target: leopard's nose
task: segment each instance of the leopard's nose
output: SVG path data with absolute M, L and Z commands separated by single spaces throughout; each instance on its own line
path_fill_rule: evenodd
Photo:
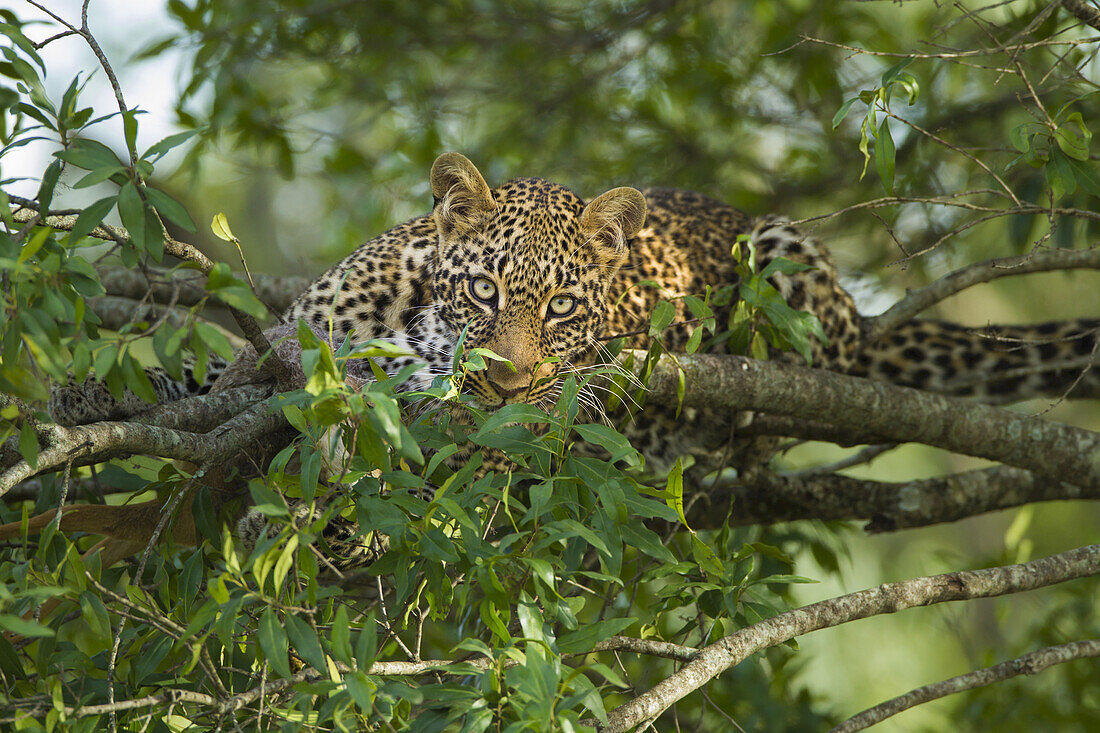
M 490 384 L 502 399 L 506 401 L 511 398 L 515 397 L 525 392 L 529 388 L 526 386 L 521 386 L 511 389 L 507 388 L 492 380 L 489 380 Z

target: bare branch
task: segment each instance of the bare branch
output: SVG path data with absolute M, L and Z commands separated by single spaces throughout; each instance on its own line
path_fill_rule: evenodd
M 1044 40 L 1025 43 L 1007 44 L 992 48 L 975 49 L 953 52 L 932 53 L 912 52 L 895 52 L 875 51 L 807 36 L 801 35 L 802 39 L 808 42 L 849 51 L 854 55 L 864 55 L 891 58 L 934 59 L 954 59 L 971 58 L 992 55 L 999 53 L 1016 53 L 1037 48 L 1066 46 L 1073 47 L 1100 44 L 1100 37 L 1096 36 L 1081 39 L 1067 40 Z
M 919 313 L 936 303 L 971 286 L 1003 277 L 1055 270 L 1080 269 L 1100 269 L 1100 247 L 1086 250 L 1071 250 L 1059 249 L 1043 251 L 1015 257 L 1000 258 L 977 263 L 960 269 L 940 278 L 930 285 L 911 292 L 881 315 L 867 319 L 866 342 L 873 342 L 898 326 L 909 321 Z
M 960 692 L 991 684 L 1024 674 L 1032 675 L 1058 664 L 1089 657 L 1100 657 L 1100 640 L 1084 640 L 1045 648 L 993 666 L 974 671 L 919 688 L 863 711 L 831 729 L 830 733 L 852 733 L 866 728 L 894 715 L 917 705 Z
M 696 658 L 640 696 L 609 712 L 607 725 L 601 728 L 602 733 L 622 733 L 645 721 L 653 720 L 676 701 L 707 684 L 711 679 L 757 652 L 814 631 L 873 616 L 950 601 L 992 597 L 1021 592 L 1080 578 L 1100 574 L 1100 545 L 1091 545 L 1023 564 L 950 573 L 885 584 L 792 610 L 745 628 L 702 649 Z

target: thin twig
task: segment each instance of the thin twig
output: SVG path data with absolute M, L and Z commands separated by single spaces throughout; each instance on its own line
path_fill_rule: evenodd
M 912 707 L 956 693 L 995 683 L 1021 675 L 1033 675 L 1055 665 L 1090 657 L 1100 657 L 1100 640 L 1084 640 L 1044 648 L 1005 662 L 944 680 L 940 682 L 918 688 L 861 712 L 831 729 L 830 733 L 852 733 L 869 727 Z
M 940 278 L 928 286 L 912 291 L 882 314 L 865 320 L 867 342 L 872 343 L 934 304 L 971 286 L 1003 277 L 1045 271 L 1077 269 L 1100 269 L 1100 247 L 1086 250 L 1048 250 L 1021 256 L 1006 257 L 979 262 L 960 269 Z

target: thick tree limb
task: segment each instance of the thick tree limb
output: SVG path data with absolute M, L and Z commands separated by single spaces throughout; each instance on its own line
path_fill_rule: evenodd
M 1009 466 L 997 466 L 934 478 L 893 483 L 858 479 L 833 473 L 800 475 L 780 475 L 767 470 L 755 472 L 743 482 L 736 481 L 707 490 L 691 507 L 688 516 L 689 525 L 698 529 L 719 528 L 728 520 L 733 525 L 765 524 L 806 519 L 835 520 L 870 520 L 864 529 L 872 533 L 883 532 L 953 521 L 984 513 L 1041 501 L 1100 499 L 1100 486 L 1085 488 L 1046 479 L 1033 473 Z
M 36 467 L 32 468 L 24 459 L 0 473 L 0 496 L 25 479 L 36 474 L 71 462 L 75 465 L 100 462 L 109 458 L 137 453 L 208 464 L 225 457 L 283 426 L 286 420 L 280 412 L 272 412 L 266 404 L 260 404 L 249 408 L 210 432 L 202 434 L 132 422 L 106 422 L 73 427 L 49 426 L 49 444 L 39 453 Z
M 1022 415 L 1007 410 L 826 371 L 740 357 L 699 354 L 679 357 L 663 356 L 650 381 L 650 400 L 675 406 L 679 370 L 683 370 L 686 383 L 685 406 L 729 409 L 735 411 L 756 411 L 814 421 L 825 415 L 839 428 L 875 434 L 875 442 L 917 442 L 959 453 L 984 458 L 1031 471 L 1056 480 L 1085 487 L 1100 487 L 1100 435 L 1091 431 Z
M 833 728 L 829 733 L 853 733 L 871 726 L 887 718 L 917 705 L 960 692 L 991 684 L 1024 674 L 1032 675 L 1058 664 L 1089 657 L 1100 657 L 1100 640 L 1085 640 L 1044 648 L 999 664 L 954 677 L 934 684 L 924 686 L 863 711 Z
M 886 584 L 813 604 L 781 614 L 743 629 L 701 650 L 696 658 L 648 691 L 610 712 L 601 733 L 622 733 L 646 721 L 653 720 L 678 700 L 700 688 L 720 673 L 735 666 L 754 653 L 817 630 L 872 616 L 949 601 L 992 597 L 1030 590 L 1100 573 L 1100 545 L 1091 545 L 1023 564 L 968 571 L 962 571 Z
M 99 486 L 94 478 L 88 477 L 71 479 L 71 486 L 66 499 L 66 503 L 74 502 L 83 499 L 92 499 L 102 496 L 125 493 L 134 494 L 133 488 L 124 488 L 112 486 Z M 36 501 L 43 489 L 42 479 L 29 479 L 16 486 L 3 496 L 3 500 L 8 502 L 31 501 Z
M 205 278 L 202 274 L 193 270 L 170 270 L 151 268 L 141 271 L 119 266 L 98 266 L 97 272 L 104 287 L 109 295 L 141 300 L 149 296 L 155 303 L 169 303 L 177 287 L 179 291 L 178 301 L 181 305 L 194 306 L 210 293 L 204 289 Z M 282 277 L 252 273 L 256 296 L 274 311 L 284 312 L 299 294 L 308 288 L 314 279 L 300 276 L 288 276 Z
M 960 269 L 938 279 L 930 285 L 910 292 L 901 300 L 879 316 L 866 319 L 868 329 L 865 335 L 868 343 L 873 342 L 898 326 L 909 321 L 925 309 L 946 298 L 974 285 L 1003 277 L 1046 271 L 1076 269 L 1100 269 L 1100 248 L 1085 250 L 1067 250 L 1063 249 L 1047 250 L 1016 257 L 1007 257 L 980 262 Z
M 192 433 L 205 433 L 217 427 L 255 403 L 268 397 L 271 392 L 270 386 L 258 384 L 235 387 L 215 393 L 209 393 L 159 405 L 150 405 L 147 411 L 132 416 L 125 422 L 165 428 Z M 12 438 L 0 445 L 0 467 L 8 468 L 22 461 L 17 439 Z M 55 426 L 43 426 L 42 438 L 49 439 Z M 88 461 L 74 460 L 73 466 L 87 465 Z M 39 473 L 47 470 L 39 463 Z
M 1100 30 L 1100 10 L 1093 6 L 1083 0 L 1062 0 L 1061 4 L 1068 11 L 1076 17 L 1083 23 L 1092 27 L 1097 30 Z

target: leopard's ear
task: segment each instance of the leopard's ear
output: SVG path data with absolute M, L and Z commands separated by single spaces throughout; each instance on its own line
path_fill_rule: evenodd
M 580 217 L 581 236 L 594 247 L 598 258 L 605 265 L 618 266 L 625 260 L 627 253 L 627 243 L 644 225 L 646 214 L 646 204 L 643 194 L 635 188 L 619 187 L 604 193 L 587 204 Z
M 488 214 L 492 213 L 496 207 L 490 188 L 474 164 L 461 154 L 452 152 L 440 155 L 433 164 L 430 175 L 430 182 L 435 204 L 434 215 L 437 224 L 443 232 L 475 226 Z

